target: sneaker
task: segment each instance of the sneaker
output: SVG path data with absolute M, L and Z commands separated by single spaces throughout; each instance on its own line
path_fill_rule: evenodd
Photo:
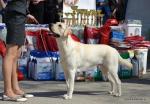
M 10 101 L 23 102 L 27 101 L 27 98 L 23 98 L 19 96 L 12 98 L 14 97 L 10 97 L 6 95 L 3 95 L 2 98 L 3 101 Z

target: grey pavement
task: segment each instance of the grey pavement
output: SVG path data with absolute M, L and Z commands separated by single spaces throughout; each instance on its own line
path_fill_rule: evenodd
M 95 82 L 76 82 L 75 85 L 75 89 L 74 93 L 73 98 L 72 100 L 64 100 L 62 97 L 62 95 L 66 93 L 65 82 L 63 81 L 21 81 L 20 84 L 26 91 L 26 92 L 31 93 L 35 95 L 35 97 L 33 98 L 28 99 L 28 100 L 29 101 L 21 103 L 19 102 L 1 101 L 0 99 L 0 104 L 150 104 L 150 71 L 149 73 L 144 76 L 144 77 L 139 79 L 139 78 L 126 79 L 122 80 L 122 94 L 124 94 L 120 97 L 116 97 L 110 96 L 107 92 L 110 88 L 110 86 L 108 82 L 101 81 Z M 0 81 L 0 95 L 2 95 L 3 87 L 3 83 L 4 82 Z

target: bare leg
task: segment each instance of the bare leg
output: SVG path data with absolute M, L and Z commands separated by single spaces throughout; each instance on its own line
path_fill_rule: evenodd
M 13 45 L 14 46 L 10 45 L 6 47 L 8 48 L 7 49 L 6 54 L 3 60 L 3 69 L 4 83 L 4 94 L 10 97 L 16 97 L 16 95 L 13 91 L 12 86 L 11 80 L 12 82 L 11 77 L 12 79 L 12 73 L 13 67 L 12 69 L 13 65 L 13 61 L 15 57 L 15 54 L 17 53 L 15 53 L 18 47 Z
M 13 67 L 12 74 L 12 87 L 15 94 L 19 95 L 23 95 L 24 93 L 24 91 L 20 89 L 17 77 L 17 64 L 18 58 L 20 55 L 20 51 L 21 51 L 19 48 L 17 51 L 16 49 L 16 53 L 15 57 L 13 61 L 13 65 L 12 69 Z

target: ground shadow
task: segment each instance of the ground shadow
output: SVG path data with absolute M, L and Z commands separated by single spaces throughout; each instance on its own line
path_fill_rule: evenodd
M 129 79 L 122 79 L 122 82 L 131 83 L 142 84 L 146 84 L 150 85 L 150 78 L 138 79 L 140 78 L 133 78 Z
M 66 91 L 54 91 L 50 92 L 36 92 L 30 93 L 36 96 L 34 97 L 47 97 L 58 98 L 62 98 L 65 93 L 66 95 Z M 74 95 L 105 95 L 109 92 L 106 91 L 74 91 Z

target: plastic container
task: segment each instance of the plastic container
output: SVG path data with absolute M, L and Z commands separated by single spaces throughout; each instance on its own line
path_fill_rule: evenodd
M 124 41 L 125 37 L 125 34 L 122 32 L 116 31 L 112 31 L 111 36 L 111 40 L 116 42 L 120 42 Z
M 132 76 L 132 69 L 130 69 L 127 67 L 123 65 L 119 65 L 119 72 L 118 73 L 120 78 L 125 79 L 133 77 Z M 131 62 L 129 53 L 127 52 L 122 52 L 124 53 L 120 53 L 120 56 L 124 59 Z
M 139 60 L 134 56 L 131 60 L 133 66 L 132 75 L 134 77 L 140 77 L 139 62 Z
M 119 77 L 122 79 L 127 79 L 132 77 L 132 73 L 131 70 L 123 69 L 119 71 Z
M 1 23 L 0 24 L 0 39 L 3 39 L 1 40 L 6 41 L 6 37 L 7 31 L 5 24 Z
M 26 74 L 28 73 L 27 70 L 27 58 L 20 58 L 22 59 L 18 59 L 18 69 L 23 75 L 25 79 L 26 79 L 28 75 Z M 19 73 L 18 72 L 18 74 L 19 74 Z
M 54 64 L 52 60 L 53 60 L 52 57 L 52 52 L 46 52 L 48 53 L 44 52 L 36 51 L 31 51 L 30 55 L 31 55 L 32 58 L 33 56 L 32 61 L 32 66 L 34 66 L 30 73 L 31 77 L 35 80 L 53 80 L 54 78 Z
M 97 81 L 101 81 L 103 79 L 102 74 L 102 72 L 98 69 L 97 69 L 94 74 L 94 80 Z
M 64 71 L 63 70 L 59 59 L 58 58 L 55 62 L 56 69 L 54 70 L 56 70 L 56 74 L 55 79 L 59 81 L 64 81 L 65 80 Z
M 142 72 L 142 74 L 146 74 L 147 66 L 147 61 L 148 49 L 146 48 L 138 48 L 140 49 L 135 49 L 136 53 L 136 57 L 139 61 L 139 66 L 140 64 L 139 68 L 141 68 Z
M 126 31 L 125 29 L 126 33 L 126 36 L 135 36 L 136 35 L 141 36 L 142 26 L 141 24 L 126 24 Z

